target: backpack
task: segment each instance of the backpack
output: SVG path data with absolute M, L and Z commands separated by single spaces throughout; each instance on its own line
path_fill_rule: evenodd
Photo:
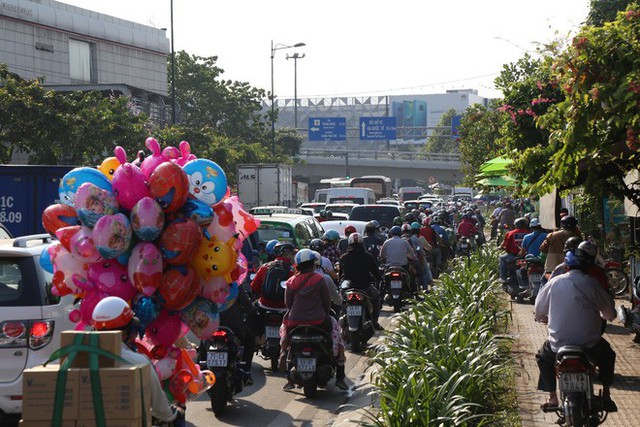
M 281 282 L 286 281 L 290 275 L 290 266 L 281 261 L 274 261 L 269 264 L 262 287 L 262 296 L 270 301 L 284 302 L 285 289 L 281 286 Z

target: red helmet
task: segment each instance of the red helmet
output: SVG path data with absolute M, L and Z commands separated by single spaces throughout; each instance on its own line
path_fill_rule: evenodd
M 134 315 L 128 303 L 121 298 L 112 296 L 102 299 L 95 307 L 92 316 L 93 325 L 96 330 L 109 330 L 118 329 L 124 327 L 133 319 Z
M 344 230 L 346 236 L 348 236 L 351 234 L 356 232 L 357 231 L 355 227 L 356 226 L 351 225 L 347 225 Z

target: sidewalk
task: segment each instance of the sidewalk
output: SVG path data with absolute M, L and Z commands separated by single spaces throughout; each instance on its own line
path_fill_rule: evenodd
M 533 321 L 533 305 L 513 303 L 511 309 L 513 320 L 511 331 L 515 339 L 512 353 L 516 364 L 516 384 L 518 395 L 520 416 L 523 427 L 553 426 L 557 419 L 556 415 L 552 413 L 545 414 L 540 409 L 540 405 L 545 401 L 546 393 L 536 390 L 539 371 L 534 356 L 547 337 L 547 326 Z M 618 412 L 609 415 L 603 426 L 618 426 L 623 427 L 640 426 L 640 345 L 633 343 L 631 334 L 624 328 L 618 320 L 614 320 L 607 328 L 605 336 L 616 353 L 615 381 L 612 387 L 612 397 L 618 407 Z M 616 307 L 624 303 L 630 304 L 622 300 L 616 300 Z M 602 387 L 597 383 L 594 388 L 598 390 Z

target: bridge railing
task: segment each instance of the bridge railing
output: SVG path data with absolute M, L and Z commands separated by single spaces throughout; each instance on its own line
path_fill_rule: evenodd
M 437 161 L 460 162 L 460 153 L 439 153 L 416 152 L 379 150 L 349 150 L 347 151 L 336 149 L 301 148 L 299 157 L 347 157 L 351 159 L 368 159 L 391 160 L 429 161 Z

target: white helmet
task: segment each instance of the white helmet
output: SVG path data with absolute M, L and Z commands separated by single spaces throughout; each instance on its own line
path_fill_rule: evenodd
M 363 242 L 363 238 L 361 234 L 356 232 L 352 233 L 351 233 L 348 238 L 348 243 L 349 245 L 354 244 L 362 244 Z
M 309 261 L 314 261 L 317 259 L 316 252 L 309 249 L 302 249 L 296 253 L 295 258 L 294 260 L 296 265 Z
M 109 330 L 122 328 L 131 322 L 134 316 L 134 314 L 128 303 L 121 298 L 112 296 L 102 299 L 95 307 L 92 316 L 93 325 L 96 330 Z
M 315 265 L 317 266 L 321 266 L 321 254 L 317 251 L 312 251 L 315 257 L 316 257 L 315 261 Z

